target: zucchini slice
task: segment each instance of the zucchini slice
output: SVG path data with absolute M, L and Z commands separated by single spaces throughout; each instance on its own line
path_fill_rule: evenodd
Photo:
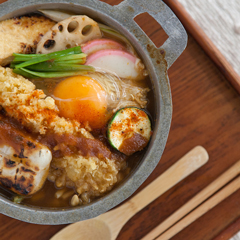
M 151 122 L 148 116 L 145 111 L 135 107 L 129 107 L 118 110 L 113 117 L 108 126 L 108 131 L 107 133 L 110 144 L 116 149 L 121 152 L 127 155 L 130 155 L 138 151 L 140 151 L 145 147 L 146 147 L 150 139 L 152 133 L 151 126 Z

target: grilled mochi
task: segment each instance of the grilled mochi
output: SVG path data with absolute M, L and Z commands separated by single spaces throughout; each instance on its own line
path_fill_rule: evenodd
M 51 151 L 45 146 L 37 142 L 31 137 L 27 136 L 25 132 L 15 126 L 10 120 L 0 117 L 0 184 L 20 195 L 30 195 L 40 190 L 44 183 L 47 177 L 52 157 Z
M 12 54 L 15 53 L 35 53 L 38 42 L 40 41 L 42 37 L 51 27 L 55 25 L 55 22 L 46 18 L 43 16 L 24 16 L 22 17 L 9 19 L 4 21 L 0 22 L 0 65 L 5 66 L 10 63 L 13 59 Z

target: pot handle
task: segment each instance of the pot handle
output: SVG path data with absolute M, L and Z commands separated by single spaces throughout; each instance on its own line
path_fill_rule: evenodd
M 187 44 L 187 34 L 184 28 L 179 20 L 168 6 L 160 0 L 126 0 L 117 5 L 113 7 L 118 11 L 121 11 L 121 14 L 123 14 L 126 22 L 132 20 L 138 15 L 146 12 L 152 16 L 161 26 L 169 37 L 160 48 L 155 47 L 156 51 L 164 50 L 166 54 L 165 58 L 168 64 L 168 69 L 172 65 L 185 49 Z M 135 21 L 133 22 L 139 27 Z

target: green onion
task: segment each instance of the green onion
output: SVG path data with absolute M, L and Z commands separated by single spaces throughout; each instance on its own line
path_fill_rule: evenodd
M 13 202 L 18 204 L 21 203 L 24 198 L 23 196 L 18 195 L 14 197 Z
M 16 69 L 21 68 L 34 64 L 47 61 L 49 60 L 53 60 L 64 57 L 70 54 L 77 54 L 82 53 L 81 51 L 81 47 L 80 46 L 73 48 L 64 50 L 62 51 L 55 52 L 47 54 L 39 54 L 38 56 L 32 57 L 31 58 L 31 59 L 27 61 L 15 66 Z M 20 59 L 19 60 L 20 62 Z
M 70 60 L 62 61 L 64 60 L 60 61 L 54 61 L 59 64 L 63 63 L 76 64 L 85 64 L 86 60 L 87 59 L 81 59 L 77 60 L 78 59 L 74 60 Z
M 13 69 L 13 72 L 20 75 L 24 76 L 24 77 L 32 79 L 36 78 L 36 76 L 28 73 L 21 69 Z
M 82 65 L 81 64 L 82 68 L 77 71 L 69 71 L 63 72 L 65 71 L 58 72 L 60 71 L 52 72 L 37 72 L 29 70 L 25 68 L 18 69 L 14 69 L 13 72 L 17 73 L 19 73 L 15 71 L 17 71 L 21 70 L 21 75 L 26 77 L 31 76 L 30 78 L 57 78 L 71 76 L 81 75 L 82 74 L 90 71 L 94 71 L 94 68 L 90 66 Z
M 10 66 L 15 73 L 22 75 L 28 78 L 50 78 L 72 76 L 82 74 L 82 72 L 87 72 L 96 70 L 93 67 L 85 65 L 87 55 L 81 51 L 81 46 L 76 47 L 72 48 L 47 54 L 19 54 L 15 53 L 13 54 L 14 58 Z
M 47 54 L 23 54 L 13 53 L 14 58 L 15 57 L 13 61 L 30 61 L 37 58 L 40 61 L 38 62 L 43 61 L 50 60 L 69 55 L 76 54 L 80 54 L 82 53 L 81 48 L 80 46 L 76 46 L 78 47 L 71 48 L 64 50 L 51 53 Z
M 42 62 L 44 63 L 40 63 L 29 66 L 27 69 L 32 71 L 45 72 L 58 72 L 75 71 L 80 71 L 83 69 L 88 69 L 92 71 L 92 67 L 78 64 L 68 63 L 60 63 L 54 62 L 50 63 L 46 62 Z
M 60 57 L 55 60 L 57 61 L 66 60 L 81 59 L 88 57 L 87 56 L 87 54 L 83 53 L 79 53 L 81 54 L 77 54 L 66 56 Z

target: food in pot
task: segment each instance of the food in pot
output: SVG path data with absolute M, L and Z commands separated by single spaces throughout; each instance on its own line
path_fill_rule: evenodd
M 151 123 L 149 118 L 146 112 L 140 109 L 133 107 L 126 107 L 126 108 L 118 110 L 113 117 L 108 126 L 108 137 L 111 144 L 114 148 L 127 155 L 130 155 L 145 148 L 148 143 L 151 136 Z
M 131 166 L 130 161 L 138 161 L 138 153 L 146 147 L 151 137 L 151 123 L 145 111 L 149 101 L 147 95 L 149 91 L 147 79 L 147 73 L 144 65 L 127 39 L 115 30 L 97 22 L 85 15 L 69 16 L 60 13 L 46 10 L 51 20 L 43 16 L 25 16 L 4 21 L 0 25 L 7 24 L 4 30 L 7 36 L 16 34 L 15 25 L 24 27 L 27 19 L 35 27 L 34 36 L 25 43 L 31 46 L 31 52 L 26 52 L 23 48 L 13 47 L 6 52 L 4 46 L 0 50 L 1 66 L 0 71 L 0 182 L 7 196 L 16 202 L 40 206 L 58 207 L 75 206 L 86 204 L 110 191 L 129 174 Z M 19 39 L 26 39 L 28 33 L 19 31 Z M 42 26 L 41 31 L 37 29 L 35 24 Z M 43 205 L 44 199 L 48 199 L 48 203 Z M 14 39 L 13 46 L 19 46 Z M 6 62 L 11 65 L 5 66 Z
M 107 94 L 101 85 L 97 81 L 92 78 L 88 76 L 73 76 L 75 77 L 70 77 L 63 80 L 58 84 L 54 90 L 53 94 L 56 99 L 56 103 L 59 109 L 62 116 L 66 118 L 75 119 L 83 123 L 88 123 L 91 128 L 100 128 L 106 124 L 107 120 Z
M 99 27 L 97 23 L 93 20 L 86 16 L 83 15 L 79 16 L 73 16 L 61 21 L 51 28 L 42 38 L 39 42 L 37 48 L 37 53 L 46 53 L 58 51 L 66 48 L 70 48 L 81 44 L 93 39 L 101 38 L 101 32 Z M 50 46 L 46 47 L 46 43 L 51 42 Z M 73 25 L 71 28 L 71 23 Z
M 0 158 L 1 180 L 2 184 L 11 190 L 19 194 L 26 195 L 30 195 L 36 192 L 41 189 L 47 177 L 52 157 L 51 151 L 44 145 L 31 138 L 28 134 L 23 131 L 20 131 L 18 127 L 14 126 L 16 123 L 10 121 L 6 118 L 0 116 Z
M 22 16 L 24 17 L 10 19 L 0 22 L 0 65 L 4 66 L 10 63 L 13 58 L 12 53 L 35 53 L 36 51 L 37 45 L 42 36 L 45 35 L 48 30 L 55 25 L 55 22 L 43 16 Z

